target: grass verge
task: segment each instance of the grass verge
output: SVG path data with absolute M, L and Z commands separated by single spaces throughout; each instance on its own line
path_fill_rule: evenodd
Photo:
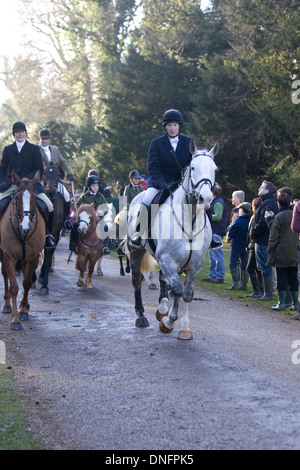
M 21 399 L 15 396 L 13 384 L 14 379 L 11 377 L 11 373 L 5 365 L 0 365 L 0 450 L 41 450 L 41 444 L 36 440 L 31 438 L 27 412 L 21 401 Z

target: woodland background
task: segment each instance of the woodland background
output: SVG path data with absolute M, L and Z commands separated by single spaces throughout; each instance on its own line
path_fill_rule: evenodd
M 216 159 L 218 167 L 217 180 L 223 187 L 223 194 L 229 206 L 232 190 L 243 189 L 249 202 L 255 195 L 263 179 L 269 179 L 279 187 L 288 185 L 293 188 L 296 197 L 300 197 L 299 162 L 300 140 L 300 92 L 298 96 L 300 37 L 300 2 L 283 0 L 213 0 L 209 9 L 203 10 L 199 1 L 187 0 L 25 0 L 20 2 L 24 24 L 30 24 L 35 33 L 26 43 L 26 53 L 6 61 L 2 76 L 11 95 L 0 109 L 0 149 L 12 141 L 11 129 L 13 121 L 22 120 L 27 124 L 29 141 L 38 144 L 38 132 L 43 126 L 52 129 L 52 145 L 57 145 L 73 170 L 76 188 L 83 188 L 88 169 L 97 168 L 103 185 L 115 185 L 116 180 L 123 179 L 127 185 L 129 171 L 136 167 L 142 174 L 147 172 L 147 152 L 151 139 L 163 133 L 161 122 L 163 112 L 169 108 L 178 108 L 184 116 L 183 133 L 194 138 L 199 148 L 211 148 L 217 140 L 221 149 Z

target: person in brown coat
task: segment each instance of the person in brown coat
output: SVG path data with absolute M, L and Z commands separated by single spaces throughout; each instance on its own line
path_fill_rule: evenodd
M 298 282 L 297 277 L 298 255 L 298 235 L 291 230 L 292 215 L 291 196 L 286 193 L 279 193 L 277 197 L 279 212 L 274 218 L 270 232 L 269 240 L 267 248 L 268 256 L 267 266 L 271 266 L 276 268 L 277 278 L 278 304 L 272 306 L 272 310 L 284 310 L 286 306 L 285 303 L 286 292 L 289 285 L 295 307 L 298 303 Z

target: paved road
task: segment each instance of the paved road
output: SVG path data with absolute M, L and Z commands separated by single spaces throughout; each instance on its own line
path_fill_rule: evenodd
M 120 277 L 118 261 L 108 255 L 103 261 L 104 277 L 94 276 L 94 289 L 76 287 L 77 274 L 73 262 L 67 265 L 66 239 L 62 239 L 57 250 L 55 271 L 50 277 L 50 294 L 42 298 L 37 289 L 32 291 L 30 299 L 31 309 L 30 320 L 21 332 L 10 332 L 8 315 L 0 315 L 0 339 L 6 342 L 7 363 L 18 378 L 16 388 L 18 393 L 24 397 L 31 414 L 31 427 L 35 436 L 41 438 L 45 449 L 182 451 L 202 449 L 300 449 L 299 424 L 300 420 L 299 401 L 300 367 L 297 350 L 291 346 L 300 340 L 300 322 L 292 320 L 279 313 L 268 311 L 252 303 L 247 304 L 214 295 L 201 288 L 195 290 L 195 299 L 192 303 L 191 325 L 194 337 L 192 341 L 178 341 L 177 336 L 178 326 L 169 336 L 160 333 L 155 316 L 158 292 L 148 290 L 147 281 L 143 285 L 143 294 L 150 328 L 136 329 L 130 276 Z

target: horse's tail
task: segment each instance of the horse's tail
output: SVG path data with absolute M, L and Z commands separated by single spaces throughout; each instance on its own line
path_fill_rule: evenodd
M 157 265 L 157 263 L 155 259 L 146 251 L 142 259 L 141 268 L 141 272 L 144 273 L 153 271 Z

